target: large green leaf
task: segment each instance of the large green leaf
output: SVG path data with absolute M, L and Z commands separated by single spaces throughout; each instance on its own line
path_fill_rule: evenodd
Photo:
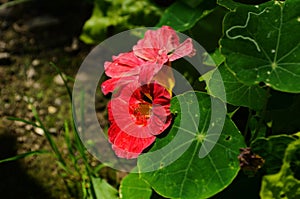
M 111 199 L 118 199 L 117 193 L 118 194 L 117 190 L 109 184 L 103 179 L 99 178 L 94 178 L 93 176 L 92 181 L 93 187 L 95 191 L 96 197 L 98 199 L 108 198 Z
M 139 157 L 138 162 L 138 166 L 141 177 L 150 184 L 155 191 L 161 195 L 170 198 L 193 199 L 207 198 L 219 192 L 230 184 L 237 174 L 239 170 L 239 162 L 237 158 L 240 148 L 245 146 L 243 138 L 234 124 L 226 115 L 226 109 L 224 104 L 218 99 L 212 97 L 204 93 L 196 92 L 188 92 L 173 98 L 171 104 L 171 110 L 176 116 L 171 129 L 167 136 L 157 139 L 154 145 L 149 152 Z M 203 155 L 203 151 L 208 153 Z
M 139 177 L 139 174 L 135 173 L 130 173 L 122 180 L 120 188 L 120 198 L 123 199 L 150 199 L 152 193 L 152 189 L 151 188 L 144 180 Z
M 300 129 L 300 125 L 299 121 L 300 115 L 300 94 L 294 94 L 272 91 L 271 96 L 268 102 L 268 107 L 266 117 L 266 121 L 268 121 L 271 125 L 273 135 L 274 134 L 280 134 L 283 132 L 287 134 L 290 134 Z
M 193 8 L 197 7 L 198 5 L 204 1 L 205 0 L 178 0 L 181 1 L 183 3 L 184 3 L 189 6 Z
M 179 31 L 183 31 L 187 30 L 191 28 L 202 18 L 210 13 L 212 8 L 214 7 L 213 3 L 211 1 L 202 3 L 201 5 L 195 8 L 192 8 L 187 5 L 179 1 L 174 3 L 166 9 L 159 22 L 156 26 L 160 27 L 161 26 L 166 25 L 171 26 L 174 30 Z
M 130 29 L 142 26 L 154 26 L 157 22 L 161 14 L 160 8 L 156 6 L 149 0 L 138 0 L 140 1 L 132 0 L 119 0 L 109 1 L 95 0 L 93 12 L 91 18 L 86 21 L 83 27 L 82 33 L 79 38 L 86 43 L 90 44 L 94 44 L 98 43 L 102 41 L 113 34 Z
M 231 12 L 227 14 L 224 20 L 224 36 L 221 40 L 221 51 L 226 57 L 226 62 L 230 69 L 236 73 L 237 78 L 248 85 L 256 85 L 262 82 L 276 90 L 295 93 L 300 91 L 300 39 L 299 35 L 300 29 L 300 0 L 272 1 L 259 5 L 253 5 L 239 4 L 229 0 L 228 1 L 220 0 L 219 3 L 226 7 L 230 8 Z
M 293 199 L 300 198 L 300 176 L 299 178 L 300 172 L 300 139 L 290 143 L 286 150 L 284 159 L 283 164 L 279 172 L 275 174 L 269 175 L 264 176 L 263 178 L 260 195 L 262 199 L 280 199 L 284 198 L 289 199 Z
M 266 103 L 267 98 L 267 94 L 266 90 L 262 88 L 258 85 L 247 85 L 242 82 L 237 78 L 235 73 L 229 69 L 225 63 L 219 66 L 208 80 L 207 84 L 207 88 L 210 94 L 214 96 L 219 97 L 223 100 L 225 100 L 230 104 L 238 106 L 245 106 L 255 110 L 259 110 L 263 108 Z M 226 94 L 226 99 L 222 98 L 222 91 L 219 91 L 220 87 L 220 83 L 223 83 L 225 88 Z M 221 78 L 219 77 L 221 74 Z
M 260 138 L 251 143 L 251 147 L 254 153 L 255 153 L 261 156 L 265 161 L 265 162 L 262 169 L 264 169 L 267 175 L 268 174 L 273 174 L 279 172 L 280 169 L 283 163 L 284 154 L 287 147 L 291 142 L 295 141 L 295 138 L 291 136 L 285 135 L 280 135 L 276 136 L 272 136 L 267 138 Z

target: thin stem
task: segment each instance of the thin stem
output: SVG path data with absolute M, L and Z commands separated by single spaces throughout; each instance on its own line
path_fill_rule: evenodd
M 262 111 L 260 117 L 257 127 L 254 134 L 251 139 L 250 142 L 250 143 L 256 139 L 263 124 L 265 116 L 266 116 L 267 108 L 268 100 L 270 96 L 270 87 L 267 87 L 267 98 Z
M 245 139 L 245 141 L 248 135 L 250 121 L 252 117 L 252 112 L 248 107 L 248 115 L 246 124 L 243 135 Z M 246 141 L 247 145 L 249 144 L 248 141 Z

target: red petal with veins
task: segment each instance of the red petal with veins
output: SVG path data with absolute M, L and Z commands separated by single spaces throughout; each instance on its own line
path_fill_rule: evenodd
M 152 144 L 155 140 L 155 136 L 153 136 L 146 138 L 141 138 L 132 136 L 123 131 L 114 123 L 110 126 L 110 127 L 108 131 L 109 140 L 113 145 L 112 147 L 118 157 L 130 159 L 135 158 L 137 158 L 139 154 L 141 154 L 143 150 Z
M 180 44 L 178 35 L 176 33 L 171 27 L 167 26 L 163 26 L 162 28 L 155 30 L 150 30 L 146 31 L 144 38 L 138 41 L 137 45 L 133 46 L 133 51 L 136 56 L 145 60 L 148 61 L 160 64 L 165 64 L 168 60 L 173 61 L 180 58 L 189 55 L 191 55 L 194 50 L 191 38 L 186 40 L 181 44 Z
M 132 158 L 136 157 L 155 140 L 155 135 L 161 134 L 171 123 L 170 102 L 171 97 L 167 89 L 157 83 L 153 83 L 141 86 L 138 84 L 131 83 L 124 87 L 118 96 L 118 97 L 112 99 L 108 105 L 108 113 L 111 126 L 110 126 L 108 135 L 110 141 L 113 145 L 113 148 L 119 157 Z
M 171 61 L 171 62 L 177 59 L 181 58 L 185 56 L 189 56 L 190 57 L 195 55 L 195 49 L 193 48 L 192 39 L 189 38 L 187 39 L 182 43 L 178 46 L 177 47 L 173 53 L 169 55 L 169 61 Z
M 134 69 L 137 67 L 138 67 L 144 63 L 144 61 L 136 57 L 133 52 L 129 52 L 127 53 L 122 53 L 117 56 L 113 56 L 113 62 L 105 62 L 104 66 L 105 72 L 107 76 L 115 78 L 132 75 L 131 72 L 133 71 L 138 73 L 138 70 L 132 70 Z

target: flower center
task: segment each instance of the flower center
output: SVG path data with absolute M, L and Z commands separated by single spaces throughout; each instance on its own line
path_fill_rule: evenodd
M 149 103 L 145 102 L 143 103 L 135 104 L 133 108 L 133 114 L 135 121 L 136 124 L 139 125 L 143 125 L 143 126 L 147 125 L 147 120 L 151 117 L 152 109 L 152 105 Z

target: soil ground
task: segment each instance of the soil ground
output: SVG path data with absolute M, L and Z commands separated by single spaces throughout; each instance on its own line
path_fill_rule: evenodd
M 31 125 L 9 120 L 8 117 L 16 117 L 35 122 L 32 110 L 32 105 L 36 108 L 41 119 L 52 134 L 55 141 L 59 147 L 60 151 L 67 156 L 67 151 L 63 133 L 64 121 L 71 121 L 70 101 L 65 87 L 56 71 L 49 63 L 53 62 L 66 76 L 74 77 L 80 65 L 93 46 L 84 45 L 78 38 L 84 21 L 90 16 L 92 7 L 89 3 L 78 1 L 36 1 L 35 0 L 5 8 L 0 8 L 0 130 L 0 160 L 25 152 L 44 149 L 50 150 L 50 146 L 42 132 Z M 58 174 L 59 168 L 53 155 L 45 154 L 0 164 L 0 198 L 71 198 L 76 196 L 69 193 L 63 181 Z M 100 118 L 105 116 L 105 104 L 99 105 Z M 4 4 L 7 0 L 0 0 Z

